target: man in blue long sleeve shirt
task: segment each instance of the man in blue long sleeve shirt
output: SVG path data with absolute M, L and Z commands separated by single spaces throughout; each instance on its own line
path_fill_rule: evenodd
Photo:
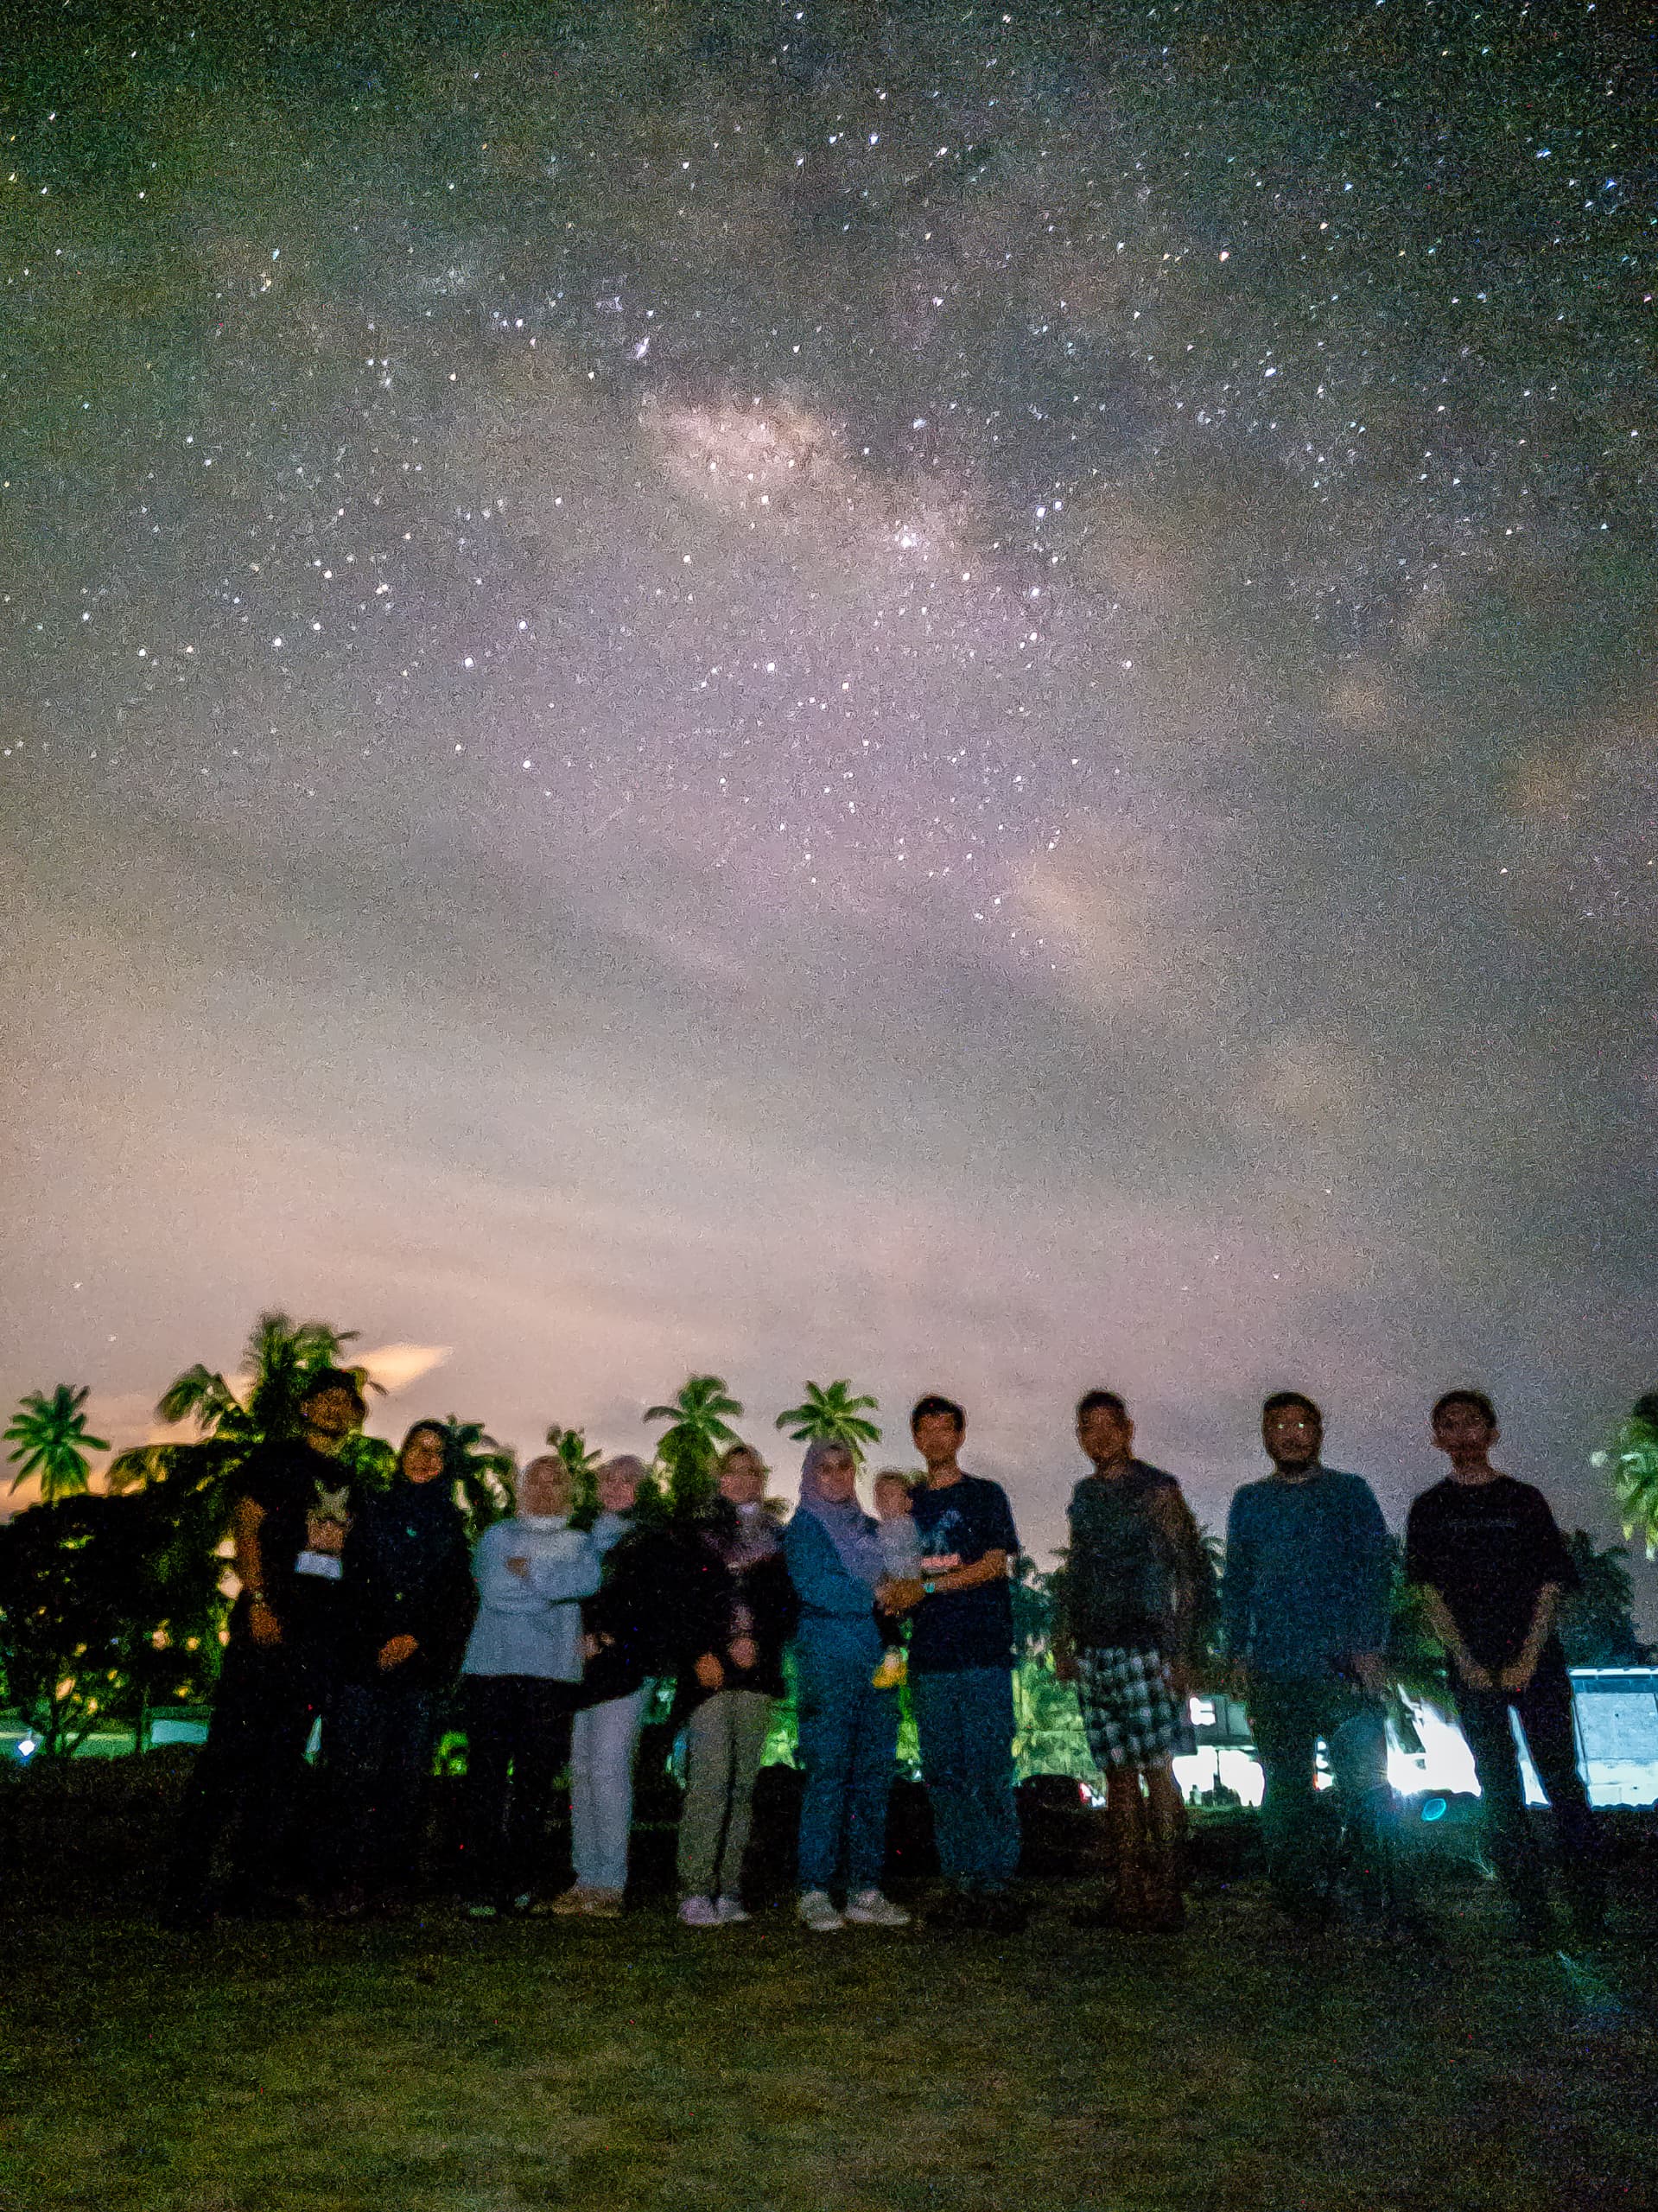
M 1368 1915 L 1394 1923 L 1407 1916 L 1392 1840 L 1397 1807 L 1388 1778 L 1383 1697 L 1390 1567 L 1386 1526 L 1369 1484 L 1321 1463 L 1322 1415 L 1300 1392 L 1281 1392 L 1266 1401 L 1261 1433 L 1274 1471 L 1236 1493 L 1229 1517 L 1222 1608 L 1226 1649 L 1248 1707 L 1266 1784 L 1262 1815 L 1271 1880 L 1282 1907 L 1297 1922 L 1320 1923 L 1329 1916 L 1333 1866 L 1315 1803 L 1315 1763 L 1318 1743 L 1325 1745 L 1355 1860 L 1361 1901 Z

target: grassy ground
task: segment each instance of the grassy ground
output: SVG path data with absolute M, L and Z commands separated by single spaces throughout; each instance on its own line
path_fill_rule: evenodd
M 746 1928 L 698 1936 L 677 1929 L 664 1902 L 609 1926 L 530 1922 L 474 1929 L 448 1916 L 370 1928 L 238 1928 L 187 1940 L 116 1913 L 14 1916 L 0 1932 L 8 1991 L 0 2050 L 0 2204 L 20 2212 L 517 2212 L 526 2206 L 721 2208 L 721 2212 L 937 2212 L 937 2208 L 1204 2208 L 1204 2212 L 1364 2212 L 1653 2206 L 1654 2037 L 1641 2005 L 1647 1927 L 1629 1909 L 1596 1974 L 1501 1954 L 1493 1900 L 1464 1881 L 1438 1894 L 1445 1948 L 1420 1961 L 1344 1940 L 1292 1948 L 1251 1883 L 1199 1898 L 1191 1935 L 1178 1941 L 1075 1933 L 1065 1916 L 1075 1885 L 1037 1885 L 1039 1913 L 1020 1938 L 861 1932 L 813 1939 L 777 1910 Z

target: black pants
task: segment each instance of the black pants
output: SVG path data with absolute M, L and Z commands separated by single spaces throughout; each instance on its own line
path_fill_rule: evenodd
M 228 1878 L 235 1890 L 257 1895 L 282 1887 L 295 1872 L 292 1857 L 295 1808 L 306 1773 L 304 1753 L 314 1726 L 325 1708 L 332 1685 L 327 1667 L 279 1646 L 266 1649 L 237 1640 L 226 1650 L 206 1739 L 198 1753 L 181 1818 L 168 1882 L 170 1903 L 192 1907 L 206 1899 L 216 1853 L 224 1846 Z
M 523 1675 L 467 1675 L 463 1681 L 467 1739 L 467 1821 L 462 1849 L 464 1894 L 477 1900 L 500 1904 L 535 1891 L 544 1879 L 544 1839 L 556 1775 L 568 1764 L 577 1685 Z
M 1604 1910 L 1604 1884 L 1598 1837 L 1577 1761 L 1569 1679 L 1563 1666 L 1544 1662 L 1524 1693 L 1458 1689 L 1458 1712 L 1481 1789 L 1484 1831 L 1491 1859 L 1515 1904 L 1528 1916 L 1540 1916 L 1547 1902 L 1547 1882 L 1526 1811 L 1521 1771 L 1510 1723 L 1510 1710 L 1518 1715 L 1531 1758 L 1552 1809 L 1557 1859 L 1570 1908 L 1579 1922 L 1593 1928 Z
M 392 1682 L 346 1682 L 340 1687 L 325 1721 L 322 1750 L 327 1808 L 321 1855 L 327 1885 L 362 1885 L 376 1890 L 410 1885 L 416 1871 L 441 1700 L 441 1693 L 424 1685 L 404 1686 Z

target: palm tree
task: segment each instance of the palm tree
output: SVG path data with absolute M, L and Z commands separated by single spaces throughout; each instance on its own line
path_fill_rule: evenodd
M 842 1378 L 825 1387 L 807 1382 L 804 1403 L 777 1416 L 776 1427 L 788 1432 L 795 1441 L 830 1443 L 845 1446 L 858 1466 L 863 1463 L 866 1446 L 880 1440 L 880 1427 L 863 1416 L 879 1410 L 877 1399 L 866 1395 L 853 1397 L 849 1382 Z
M 1593 1464 L 1609 1469 L 1612 1492 L 1627 1535 L 1639 1535 L 1650 1559 L 1658 1547 L 1658 1390 L 1639 1397 L 1609 1450 L 1593 1454 Z
M 728 1420 L 742 1415 L 744 1407 L 732 1396 L 723 1378 L 709 1375 L 689 1377 L 671 1402 L 646 1408 L 645 1421 L 666 1421 L 671 1423 L 658 1442 L 657 1456 L 667 1473 L 670 1505 L 676 1513 L 692 1514 L 706 1507 L 713 1497 L 715 1465 L 722 1449 L 740 1440 Z
M 554 1423 L 546 1430 L 546 1441 L 570 1474 L 572 1487 L 572 1512 L 578 1523 L 590 1523 L 597 1513 L 596 1472 L 605 1456 L 598 1448 L 588 1448 L 584 1430 Z
M 49 1395 L 35 1390 L 23 1396 L 3 1438 L 15 1447 L 8 1456 L 18 1470 L 11 1484 L 13 1491 L 31 1477 L 39 1478 L 42 1503 L 50 1505 L 87 1490 L 90 1466 L 87 1452 L 109 1449 L 108 1443 L 87 1433 L 84 1408 L 91 1387 L 59 1384 Z
M 157 1417 L 171 1424 L 193 1421 L 199 1433 L 193 1442 L 140 1446 L 118 1455 L 109 1471 L 111 1489 L 163 1482 L 212 1507 L 208 1516 L 222 1527 L 228 1511 L 228 1487 L 232 1476 L 253 1450 L 264 1442 L 289 1439 L 300 1433 L 299 1408 L 311 1379 L 322 1369 L 343 1364 L 343 1351 L 356 1335 L 318 1321 L 295 1321 L 275 1310 L 260 1315 L 243 1351 L 241 1395 L 220 1372 L 199 1363 L 175 1378 L 157 1402 Z M 368 1479 L 381 1483 L 389 1471 L 389 1454 L 376 1440 L 352 1439 L 341 1461 Z M 362 1368 L 351 1368 L 360 1386 L 375 1388 Z
M 436 1426 L 443 1436 L 446 1473 L 467 1523 L 469 1540 L 475 1541 L 484 1529 L 511 1510 L 511 1478 L 517 1467 L 513 1452 L 487 1433 L 481 1422 L 464 1421 L 453 1415 Z
M 318 1370 L 341 1363 L 344 1348 L 356 1335 L 316 1321 L 293 1322 L 287 1314 L 276 1310 L 261 1314 L 244 1348 L 242 1370 L 249 1378 L 245 1399 L 239 1398 L 221 1374 L 199 1363 L 175 1379 L 158 1402 L 157 1415 L 171 1424 L 193 1419 L 204 1435 L 253 1444 L 293 1437 L 299 1433 L 299 1408 L 307 1385 Z M 361 1383 L 367 1381 L 365 1370 L 353 1370 Z

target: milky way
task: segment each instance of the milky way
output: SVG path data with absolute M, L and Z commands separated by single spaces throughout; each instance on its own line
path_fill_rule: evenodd
M 1211 5 L 72 10 L 41 16 L 5 65 L 0 437 L 9 1182 L 3 1390 L 90 1380 L 101 1420 L 133 1441 L 162 1383 L 194 1357 L 227 1362 L 261 1305 L 322 1315 L 400 1349 L 385 1423 L 450 1406 L 524 1445 L 555 1415 L 631 1446 L 640 1411 L 695 1367 L 728 1376 L 762 1433 L 806 1376 L 969 1399 L 977 1465 L 1008 1478 L 1033 1542 L 1055 1539 L 1077 1390 L 1115 1382 L 1210 1519 L 1255 1460 L 1252 1407 L 1286 1380 L 1328 1402 L 1332 1456 L 1372 1473 L 1392 1511 L 1432 1472 L 1422 1408 L 1447 1382 L 1489 1386 L 1506 1409 L 1508 1459 L 1605 1533 L 1588 1455 L 1654 1370 L 1650 1139 L 1658 1065 L 1652 60 L 1638 8 Z

